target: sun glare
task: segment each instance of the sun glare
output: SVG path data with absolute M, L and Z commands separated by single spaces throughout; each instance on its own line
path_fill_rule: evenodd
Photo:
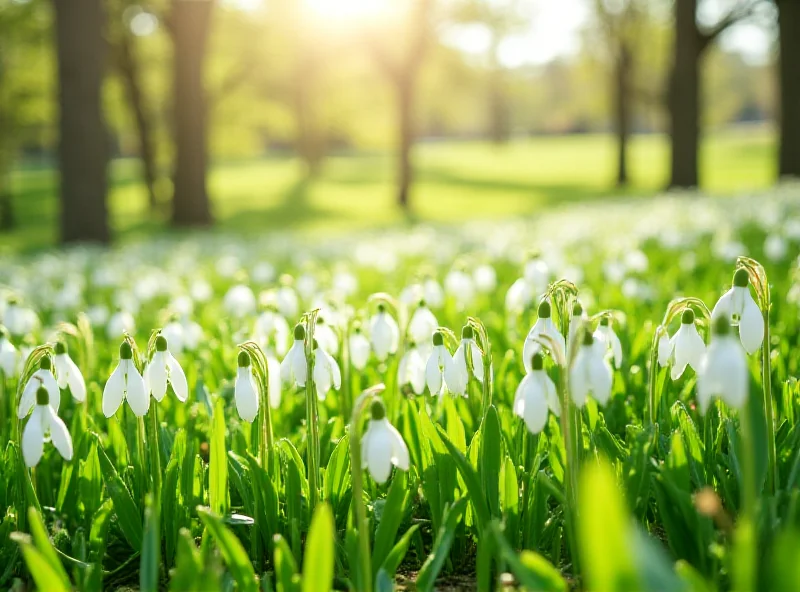
M 386 10 L 388 4 L 388 0 L 303 0 L 309 10 L 318 16 L 326 19 L 347 21 L 373 18 L 379 15 Z

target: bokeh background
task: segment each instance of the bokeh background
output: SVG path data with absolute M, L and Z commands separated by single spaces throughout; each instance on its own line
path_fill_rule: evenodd
M 667 189 L 694 188 L 718 195 L 765 192 L 784 177 L 800 174 L 800 2 L 793 0 L 0 0 L 0 251 L 34 250 L 60 243 L 122 241 L 188 227 L 211 227 L 222 232 L 257 233 L 290 230 L 317 235 L 417 221 L 454 222 L 477 218 L 530 215 L 550 206 L 601 199 L 647 199 Z

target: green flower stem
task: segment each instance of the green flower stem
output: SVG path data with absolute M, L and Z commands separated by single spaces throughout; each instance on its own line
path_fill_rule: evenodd
M 145 422 L 143 417 L 137 417 L 137 452 L 139 468 L 139 483 L 142 507 L 142 511 L 144 510 L 146 497 L 147 487 L 146 483 L 147 479 L 147 457 L 145 451 L 145 437 L 146 429 Z
M 386 388 L 382 383 L 364 391 L 360 394 L 354 405 L 349 427 L 350 441 L 351 470 L 353 494 L 352 499 L 354 510 L 354 517 L 358 534 L 359 547 L 360 571 L 357 588 L 363 592 L 372 592 L 373 587 L 369 528 L 363 496 L 364 492 L 363 487 L 364 482 L 362 465 L 361 436 L 359 428 L 360 418 L 364 410 L 376 395 Z
M 157 404 L 152 406 L 149 413 L 150 423 L 150 433 L 148 439 L 150 459 L 150 470 L 152 481 L 152 491 L 153 499 L 160 499 L 161 487 L 161 466 L 159 436 L 158 408 Z
M 660 338 L 660 328 L 656 328 L 651 346 L 649 365 L 650 363 L 649 375 L 647 410 L 648 425 L 651 426 L 655 424 L 657 419 L 656 414 L 657 382 L 658 370 L 658 342 Z
M 755 476 L 754 435 L 749 410 L 746 406 L 739 414 L 742 437 L 741 441 L 742 465 L 742 485 L 740 514 L 735 535 L 734 566 L 734 576 L 735 590 L 756 590 L 757 560 L 757 543 L 755 535 L 757 494 Z
M 764 322 L 764 340 L 762 346 L 762 386 L 767 436 L 768 465 L 767 480 L 767 489 L 769 494 L 774 494 L 779 480 L 776 456 L 775 426 L 774 417 L 774 405 L 771 384 L 772 373 L 771 369 L 770 342 L 770 324 L 769 319 L 770 303 L 767 302 L 763 312 Z
M 306 404 L 308 476 L 309 488 L 309 517 L 313 516 L 315 508 L 319 500 L 319 467 L 320 451 L 318 417 L 317 395 L 313 378 L 315 361 L 314 340 L 314 330 L 318 309 L 306 314 L 306 324 L 305 349 L 307 368 L 306 385 Z
M 577 487 L 580 464 L 578 452 L 576 428 L 578 424 L 575 415 L 578 410 L 571 403 L 568 386 L 568 367 L 561 367 L 559 374 L 558 389 L 562 407 L 561 422 L 562 434 L 565 442 L 566 466 L 564 481 L 565 497 L 566 501 L 565 518 L 569 549 L 573 565 L 573 575 L 577 577 L 579 573 L 579 569 L 577 537 Z

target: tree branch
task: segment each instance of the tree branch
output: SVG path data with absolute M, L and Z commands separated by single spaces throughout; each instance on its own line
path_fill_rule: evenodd
M 756 6 L 760 0 L 744 0 L 735 5 L 715 26 L 708 30 L 698 30 L 699 40 L 699 49 L 701 53 L 722 33 L 737 22 L 746 18 L 752 15 Z

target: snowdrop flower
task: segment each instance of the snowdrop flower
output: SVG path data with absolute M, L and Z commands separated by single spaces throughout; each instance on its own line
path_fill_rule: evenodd
M 226 311 L 230 316 L 241 319 L 254 313 L 256 309 L 256 299 L 252 290 L 247 286 L 243 284 L 238 284 L 231 287 L 224 296 L 223 305 Z
M 340 270 L 334 275 L 332 283 L 335 290 L 346 297 L 352 296 L 358 290 L 358 280 L 350 271 Z
M 339 346 L 337 334 L 331 326 L 327 323 L 323 317 L 318 316 L 315 325 L 314 337 L 322 346 L 324 350 L 334 356 L 338 354 Z
M 587 330 L 584 334 L 584 340 L 580 347 L 570 370 L 570 388 L 573 401 L 578 407 L 583 407 L 589 394 L 601 405 L 607 404 L 610 399 L 612 383 L 612 372 L 610 367 L 604 359 L 604 348 L 596 347 L 592 332 Z
M 444 369 L 444 378 L 448 388 L 454 395 L 467 396 L 467 388 L 469 377 L 469 371 L 467 359 L 467 351 L 471 356 L 471 372 L 479 382 L 483 382 L 484 377 L 482 352 L 475 342 L 473 328 L 467 324 L 462 330 L 462 339 L 454 355 L 452 364 Z
M 26 384 L 21 397 L 18 412 L 18 418 L 21 419 L 28 415 L 36 402 L 37 392 L 40 387 L 44 387 L 47 391 L 49 403 L 57 414 L 60 404 L 60 391 L 57 383 L 52 371 L 52 362 L 49 356 L 45 355 L 39 362 L 39 369 L 36 370 Z
M 615 367 L 619 368 L 622 361 L 622 349 L 620 341 L 610 324 L 610 319 L 607 317 L 602 317 L 598 327 L 594 334 L 594 338 L 599 344 L 603 344 L 604 349 L 610 349 L 613 357 Z
M 314 361 L 313 377 L 319 399 L 324 400 L 332 386 L 336 391 L 341 387 L 341 375 L 339 367 L 335 359 L 323 349 L 320 346 L 315 339 L 314 347 L 315 363 Z
M 5 328 L 0 325 L 0 369 L 6 377 L 14 377 L 19 357 L 19 352 L 9 339 Z
M 280 407 L 282 397 L 280 369 L 280 361 L 268 352 L 265 356 L 267 362 L 268 382 L 268 395 L 271 408 L 276 409 Z
M 484 264 L 479 266 L 474 270 L 473 275 L 474 284 L 480 293 L 490 293 L 496 289 L 497 283 L 496 271 L 490 264 Z
M 364 335 L 360 326 L 356 326 L 353 330 L 349 343 L 350 355 L 351 362 L 356 369 L 360 371 L 366 367 L 370 352 L 370 346 L 369 341 Z
M 659 338 L 657 346 L 658 363 L 662 367 L 666 366 L 669 362 L 673 349 L 673 344 L 666 330 L 664 330 Z
M 722 296 L 715 305 L 711 315 L 712 323 L 716 323 L 718 319 L 725 318 L 734 326 L 738 325 L 741 342 L 748 354 L 752 354 L 758 350 L 762 343 L 764 336 L 764 322 L 760 308 L 751 295 L 749 288 L 749 276 L 747 270 L 740 268 L 734 273 L 733 287 Z
M 421 300 L 424 300 L 431 308 L 439 308 L 443 305 L 444 299 L 444 293 L 442 288 L 436 280 L 432 278 L 426 278 L 423 283 L 415 283 L 410 285 L 403 289 L 399 297 L 400 301 L 409 306 L 413 306 Z
M 556 347 L 560 347 L 560 356 L 556 354 L 554 358 L 556 361 L 564 356 L 566 351 L 566 346 L 564 338 L 555 325 L 551 317 L 551 304 L 545 300 L 539 304 L 538 313 L 538 318 L 536 322 L 529 332 L 523 346 L 523 360 L 526 372 L 531 372 L 530 362 L 534 353 L 541 350 L 541 344 L 538 342 L 542 335 L 547 335 L 555 342 Z
M 461 308 L 468 306 L 474 300 L 475 292 L 475 286 L 472 277 L 464 271 L 459 269 L 452 269 L 445 278 L 445 292 L 452 297 Z
M 785 238 L 776 234 L 771 234 L 766 238 L 763 249 L 766 256 L 773 261 L 779 261 L 785 258 L 788 250 L 788 245 Z
M 237 360 L 238 365 L 237 374 L 234 386 L 234 398 L 238 414 L 243 421 L 252 423 L 255 419 L 258 413 L 259 407 L 259 399 L 257 386 L 253 374 L 250 355 L 245 351 L 240 351 Z
M 301 387 L 305 386 L 307 375 L 307 362 L 305 354 L 305 328 L 300 323 L 294 327 L 294 340 L 293 344 L 284 358 L 280 365 L 280 376 L 283 383 L 288 386 L 296 386 Z
M 290 330 L 287 321 L 276 310 L 268 309 L 261 313 L 255 322 L 254 332 L 256 339 L 263 347 L 270 343 L 274 345 L 275 351 L 279 356 L 284 356 L 288 349 L 288 345 Z
M 568 334 L 568 343 L 572 344 L 577 334 L 578 330 L 582 324 L 588 322 L 588 316 L 583 309 L 582 305 L 576 301 L 573 305 L 572 314 L 569 325 Z
M 720 317 L 714 322 L 711 342 L 701 364 L 698 374 L 698 401 L 701 414 L 705 414 L 713 396 L 721 397 L 731 408 L 742 409 L 747 401 L 749 386 L 749 375 L 746 356 L 742 347 L 732 334 L 728 319 L 724 317 Z
M 381 400 L 375 399 L 371 406 L 371 418 L 368 429 L 362 439 L 362 468 L 368 469 L 373 479 L 380 484 L 385 483 L 389 478 L 393 465 L 402 470 L 407 471 L 410 463 L 408 449 L 400 433 L 391 425 L 386 417 L 385 407 Z
M 523 379 L 516 390 L 513 408 L 515 414 L 523 419 L 530 432 L 534 434 L 540 433 L 546 425 L 548 416 L 548 409 L 552 411 L 556 417 L 560 416 L 561 409 L 554 383 L 543 369 L 543 356 L 539 351 L 532 355 L 531 365 L 532 370 Z
M 86 388 L 84 379 L 80 370 L 71 358 L 64 343 L 59 340 L 55 346 L 54 366 L 56 370 L 58 387 L 63 390 L 69 388 L 72 395 L 77 401 L 82 402 L 86 400 Z
M 452 374 L 453 359 L 450 353 L 444 344 L 444 339 L 442 333 L 438 331 L 433 334 L 433 347 L 426 365 L 426 382 L 429 390 L 432 395 L 442 395 L 445 390 L 445 374 Z
M 428 343 L 431 337 L 438 327 L 438 322 L 435 316 L 426 305 L 424 300 L 421 300 L 418 306 L 410 318 L 408 329 L 408 333 L 411 339 L 417 343 Z
M 282 285 L 276 292 L 275 296 L 276 304 L 281 315 L 285 318 L 294 318 L 297 316 L 299 308 L 299 304 L 297 295 L 290 285 Z M 281 280 L 286 284 L 289 280 L 285 277 Z
M 36 314 L 32 309 L 22 306 L 14 296 L 8 300 L 8 304 L 3 317 L 3 321 L 10 334 L 16 336 L 22 336 L 34 330 L 38 323 L 38 318 Z
M 371 318 L 370 325 L 371 344 L 374 353 L 379 361 L 385 361 L 389 354 L 393 354 L 397 351 L 399 343 L 399 328 L 394 318 L 387 312 L 383 303 L 379 303 L 376 314 Z
M 158 402 L 162 401 L 167 391 L 167 383 L 171 384 L 177 397 L 182 403 L 188 399 L 188 383 L 184 372 L 177 360 L 169 351 L 167 339 L 163 335 L 159 335 L 155 342 L 156 351 L 152 359 L 145 368 L 144 379 L 149 391 Z
M 415 394 L 420 395 L 424 392 L 426 381 L 426 360 L 421 353 L 415 344 L 412 342 L 401 359 L 398 368 L 398 386 L 402 387 L 409 384 Z
M 139 417 L 146 415 L 149 409 L 150 399 L 145 382 L 133 362 L 133 355 L 131 345 L 124 340 L 120 347 L 120 360 L 118 365 L 112 373 L 105 385 L 103 393 L 102 405 L 104 414 L 108 419 L 115 414 L 124 400 L 126 400 L 134 414 Z
M 108 339 L 116 339 L 122 336 L 126 333 L 131 334 L 135 333 L 135 322 L 131 314 L 123 310 L 117 310 L 108 320 L 106 327 L 106 332 Z
M 51 441 L 64 459 L 68 461 L 72 459 L 73 453 L 72 439 L 64 422 L 57 415 L 50 404 L 49 390 L 43 386 L 39 386 L 35 393 L 35 401 L 36 405 L 23 431 L 21 445 L 23 456 L 26 466 L 33 467 L 39 463 L 43 454 L 44 442 Z
M 695 325 L 695 316 L 693 311 L 687 308 L 682 314 L 681 327 L 670 340 L 672 367 L 671 376 L 673 380 L 677 380 L 683 373 L 687 365 L 691 366 L 694 371 L 698 372 L 706 352 L 706 346 Z

